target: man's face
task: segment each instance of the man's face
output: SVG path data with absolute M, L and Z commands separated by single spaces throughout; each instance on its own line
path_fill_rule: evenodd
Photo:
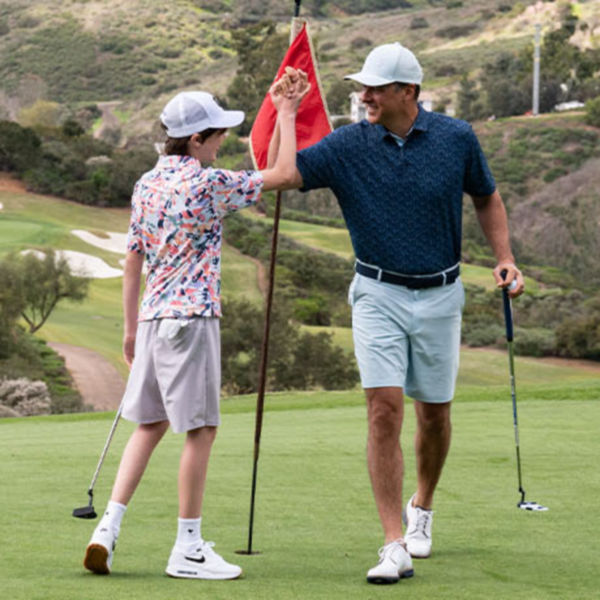
M 385 125 L 391 122 L 406 112 L 409 91 L 409 86 L 404 87 L 394 83 L 380 86 L 363 86 L 360 96 L 361 101 L 366 105 L 367 109 L 366 118 L 370 123 Z

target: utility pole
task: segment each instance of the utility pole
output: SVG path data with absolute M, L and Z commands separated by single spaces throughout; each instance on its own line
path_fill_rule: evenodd
M 534 66 L 533 75 L 533 90 L 532 113 L 535 117 L 539 114 L 540 68 L 540 49 L 541 25 L 538 21 L 535 25 L 534 55 L 533 68 Z

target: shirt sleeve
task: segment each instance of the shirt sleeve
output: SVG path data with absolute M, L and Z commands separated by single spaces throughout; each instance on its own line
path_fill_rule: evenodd
M 300 191 L 307 191 L 320 188 L 329 187 L 332 179 L 330 171 L 336 160 L 334 149 L 334 145 L 335 139 L 334 134 L 330 134 L 315 144 L 297 153 L 297 168 L 302 176 L 303 185 Z
M 474 197 L 487 196 L 491 195 L 496 189 L 496 185 L 479 142 L 473 130 L 469 126 L 468 133 L 468 146 L 466 156 L 466 164 L 463 188 L 465 192 Z
M 139 254 L 144 254 L 144 247 L 142 231 L 143 219 L 143 214 L 139 207 L 139 200 L 138 196 L 139 186 L 137 183 L 133 193 L 131 204 L 131 213 L 129 227 L 127 237 L 127 251 Z
M 220 217 L 224 217 L 227 213 L 239 210 L 256 203 L 260 196 L 263 186 L 263 178 L 261 173 L 257 171 L 235 171 L 216 169 L 210 174 L 210 185 L 215 208 L 217 213 Z

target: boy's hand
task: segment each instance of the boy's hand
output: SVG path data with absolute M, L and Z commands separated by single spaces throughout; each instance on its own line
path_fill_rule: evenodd
M 126 363 L 131 370 L 131 368 L 135 353 L 135 342 L 136 338 L 134 334 L 134 336 L 125 336 L 123 340 L 123 355 Z
M 310 88 L 306 73 L 299 69 L 297 70 L 288 66 L 285 70 L 285 74 L 272 85 L 269 91 L 274 105 L 278 112 L 284 111 L 296 112 L 302 99 L 308 92 Z

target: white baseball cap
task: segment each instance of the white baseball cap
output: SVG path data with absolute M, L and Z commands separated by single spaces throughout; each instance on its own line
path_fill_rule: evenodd
M 161 114 L 160 119 L 167 129 L 166 134 L 172 138 L 183 138 L 210 128 L 219 129 L 234 127 L 240 125 L 243 121 L 245 116 L 243 111 L 228 111 L 220 107 L 211 94 L 200 91 L 180 92 L 167 103 Z
M 413 53 L 398 42 L 378 46 L 373 49 L 367 57 L 360 72 L 349 75 L 343 79 L 351 79 L 367 86 L 379 86 L 388 84 L 393 82 L 421 84 L 423 77 L 422 69 L 417 59 Z

